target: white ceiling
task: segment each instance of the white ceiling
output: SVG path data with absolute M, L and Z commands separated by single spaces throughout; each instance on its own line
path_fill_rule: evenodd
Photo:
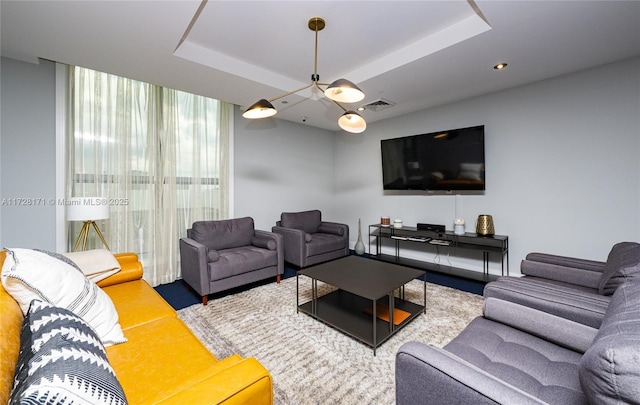
M 459 0 L 435 1 L 157 1 L 1 1 L 0 5 L 2 56 L 36 63 L 39 58 L 86 67 L 212 97 L 246 107 L 261 98 L 272 98 L 310 83 L 313 71 L 315 34 L 307 26 L 308 19 L 318 16 L 326 20 L 326 28 L 318 34 L 318 72 L 323 83 L 344 77 L 358 84 L 367 96 L 361 103 L 345 106 L 352 108 L 383 99 L 395 105 L 378 111 L 366 110 L 362 113 L 368 123 L 640 55 L 640 1 L 473 1 Z M 305 116 L 307 125 L 336 130 L 340 109 L 324 97 L 314 97 L 309 90 L 275 101 L 279 118 L 300 122 Z M 501 72 L 491 68 L 499 62 L 508 62 L 508 67 Z

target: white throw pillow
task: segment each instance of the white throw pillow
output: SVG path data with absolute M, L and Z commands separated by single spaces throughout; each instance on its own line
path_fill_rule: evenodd
M 120 264 L 111 252 L 105 249 L 95 249 L 86 251 L 62 253 L 63 255 L 73 261 L 82 272 L 92 281 L 96 283 L 120 271 L 121 267 Z
M 55 253 L 38 250 L 15 248 L 17 249 L 5 249 L 7 253 L 2 270 L 2 283 L 5 289 L 20 305 L 22 312 L 26 315 L 31 301 L 37 299 L 45 301 L 59 307 L 66 308 L 85 320 L 96 332 L 105 346 L 126 342 L 118 320 L 118 314 L 109 296 L 93 282 L 87 278 L 75 264 L 64 256 Z

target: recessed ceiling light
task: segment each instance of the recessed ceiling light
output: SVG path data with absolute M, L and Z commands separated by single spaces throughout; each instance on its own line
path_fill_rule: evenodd
M 500 63 L 496 65 L 493 68 L 496 70 L 501 70 L 507 67 L 507 63 Z
M 363 106 L 359 107 L 358 106 L 357 111 L 365 111 L 366 108 Z

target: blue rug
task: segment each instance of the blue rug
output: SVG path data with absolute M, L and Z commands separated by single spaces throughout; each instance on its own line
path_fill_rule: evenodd
M 154 288 L 174 309 L 179 310 L 190 306 L 194 304 L 202 302 L 201 297 L 194 291 L 188 288 L 185 282 L 181 280 L 174 281 L 176 282 L 160 285 Z M 427 272 L 426 277 L 428 282 L 479 295 L 482 295 L 485 283 L 479 281 L 463 279 L 456 277 L 448 276 L 444 274 Z M 250 284 L 215 294 L 210 295 L 208 299 L 214 299 L 241 292 L 262 285 L 275 282 L 275 278 L 270 278 L 262 281 Z M 285 269 L 282 279 L 296 276 L 296 270 L 292 267 L 285 265 Z
M 159 285 L 155 289 L 176 311 L 190 306 L 197 303 L 201 303 L 202 299 L 194 290 L 189 288 L 183 280 L 178 280 L 171 283 Z M 274 282 L 276 277 L 265 280 L 211 295 L 208 297 L 211 299 L 219 298 L 230 294 L 234 294 L 262 285 Z M 282 279 L 295 276 L 296 272 L 293 268 L 286 266 Z

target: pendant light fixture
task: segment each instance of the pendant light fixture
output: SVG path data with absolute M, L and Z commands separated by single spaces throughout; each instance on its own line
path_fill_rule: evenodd
M 272 102 L 314 86 L 318 89 L 328 98 L 345 112 L 338 120 L 339 127 L 348 132 L 355 133 L 362 133 L 366 128 L 366 122 L 363 117 L 356 112 L 345 108 L 339 103 L 354 103 L 362 100 L 365 96 L 361 89 L 353 83 L 345 79 L 338 79 L 331 83 L 320 83 L 317 71 L 318 37 L 318 32 L 325 28 L 325 21 L 319 17 L 313 17 L 308 22 L 309 29 L 315 32 L 315 46 L 314 71 L 311 77 L 311 83 L 303 87 L 270 99 L 262 99 L 253 104 L 243 113 L 243 117 L 250 119 L 257 119 L 269 117 L 275 115 L 277 111 Z

